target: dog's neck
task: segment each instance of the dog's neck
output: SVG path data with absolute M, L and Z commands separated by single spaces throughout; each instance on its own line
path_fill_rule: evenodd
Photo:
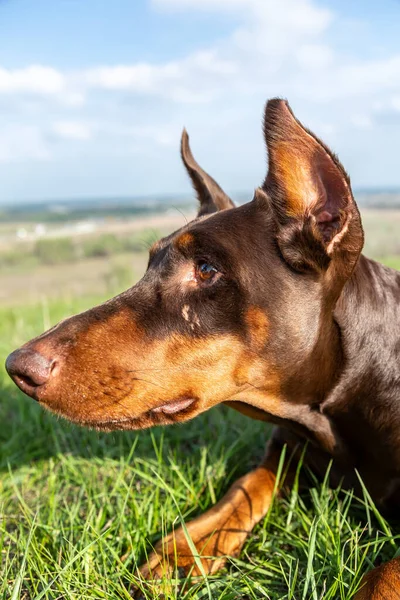
M 382 501 L 392 493 L 386 485 L 400 474 L 400 448 L 398 442 L 398 434 L 400 426 L 400 273 L 361 256 L 353 275 L 345 287 L 335 310 L 335 317 L 340 329 L 345 362 L 343 371 L 335 387 L 321 406 L 322 412 L 329 418 L 338 434 L 349 449 L 352 459 L 376 498 Z
M 398 395 L 400 394 L 400 272 L 386 267 L 361 255 L 351 277 L 345 285 L 333 312 L 328 309 L 320 320 L 320 331 L 314 347 L 299 364 L 284 386 L 286 401 L 316 405 L 331 404 L 338 401 L 338 390 L 341 395 L 346 387 L 346 398 L 356 398 L 373 389 L 378 400 L 385 391 L 385 381 L 389 390 Z
M 308 436 L 311 431 L 319 443 L 332 454 L 334 446 L 342 446 L 342 440 L 354 439 L 354 429 L 368 421 L 368 413 L 374 405 L 384 405 L 387 393 L 400 394 L 400 273 L 361 256 L 350 279 L 345 286 L 333 314 L 326 314 L 320 321 L 320 330 L 316 343 L 283 384 L 277 398 L 268 388 L 247 389 L 236 398 L 240 403 L 228 403 L 249 416 L 287 425 L 293 429 L 299 428 Z M 346 415 L 342 424 L 342 417 L 352 411 L 360 421 L 353 423 Z M 376 423 L 369 423 L 369 427 L 373 429 Z
M 340 328 L 342 343 L 347 363 L 358 363 L 365 362 L 365 367 L 387 369 L 391 368 L 400 373 L 400 272 L 386 267 L 361 255 L 352 276 L 345 286 L 334 311 L 334 317 Z
M 315 342 L 308 352 L 300 352 L 294 364 L 282 380 L 281 389 L 283 400 L 297 404 L 307 404 L 315 406 L 331 402 L 331 398 L 344 379 L 354 391 L 355 387 L 355 379 L 359 390 L 361 380 L 363 385 L 370 386 L 372 374 L 376 379 L 392 377 L 391 388 L 400 388 L 400 272 L 388 268 L 361 255 L 350 278 L 345 285 L 334 310 L 327 306 L 322 308 L 319 320 L 319 331 L 315 338 Z
M 354 397 L 358 398 L 373 391 L 377 401 L 386 390 L 385 381 L 389 390 L 398 396 L 400 389 L 400 273 L 365 257 L 361 256 L 352 276 L 345 287 L 334 311 L 334 317 L 340 329 L 341 341 L 345 359 L 345 368 L 338 388 L 347 388 L 346 396 L 350 400 Z M 327 402 L 332 403 L 331 397 Z

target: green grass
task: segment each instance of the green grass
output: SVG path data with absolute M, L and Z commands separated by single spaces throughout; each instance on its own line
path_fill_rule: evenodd
M 400 270 L 400 257 L 398 256 L 392 256 L 388 255 L 390 256 L 384 256 L 377 259 L 380 262 L 393 269 Z
M 139 432 L 103 434 L 78 428 L 50 415 L 16 389 L 0 366 L 0 598 L 32 600 L 130 598 L 129 587 L 137 581 L 135 568 L 144 561 L 151 546 L 182 517 L 187 521 L 214 505 L 236 478 L 256 465 L 262 456 L 271 429 L 264 424 L 245 418 L 229 409 L 216 408 L 185 425 Z M 343 600 L 351 597 L 363 573 L 375 563 L 395 556 L 400 538 L 366 500 L 317 482 L 302 496 L 295 487 L 289 496 L 276 499 L 267 517 L 255 528 L 239 558 L 231 560 L 221 573 L 191 587 L 185 582 L 181 590 L 173 584 L 165 598 L 182 598 L 302 600 Z M 22 309 L 0 309 L 0 358 L 2 363 L 8 352 L 65 316 L 91 306 L 99 299 L 87 298 Z M 146 590 L 146 598 L 158 597 L 156 593 Z

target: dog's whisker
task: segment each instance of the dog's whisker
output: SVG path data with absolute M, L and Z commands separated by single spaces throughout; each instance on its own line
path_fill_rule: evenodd
M 364 239 L 361 218 L 350 187 L 350 180 L 336 156 L 294 116 L 287 102 L 277 98 L 268 101 L 263 122 L 269 169 L 261 188 L 256 190 L 252 201 L 237 207 L 213 178 L 201 168 L 193 156 L 185 129 L 181 139 L 181 156 L 200 203 L 196 219 L 184 226 L 152 246 L 147 271 L 141 282 L 115 298 L 63 322 L 8 356 L 6 368 L 20 389 L 54 411 L 72 420 L 105 429 L 141 429 L 156 425 L 183 422 L 222 402 L 251 417 L 279 424 L 269 441 L 266 455 L 257 468 L 240 478 L 210 511 L 164 539 L 149 558 L 150 566 L 142 569 L 142 576 L 171 579 L 173 573 L 162 560 L 185 570 L 185 574 L 206 575 L 220 569 L 228 557 L 238 553 L 254 526 L 268 513 L 276 492 L 282 491 L 282 472 L 296 486 L 303 457 L 325 484 L 331 481 L 353 489 L 377 513 L 381 508 L 398 510 L 400 502 L 400 359 L 400 274 L 361 255 Z M 370 574 L 353 600 L 387 595 L 387 589 L 400 590 L 400 557 Z M 394 549 L 396 541 L 383 519 L 375 519 Z M 152 235 L 142 242 L 146 247 Z

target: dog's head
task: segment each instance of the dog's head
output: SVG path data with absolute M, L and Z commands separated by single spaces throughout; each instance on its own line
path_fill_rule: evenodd
M 328 354 L 334 341 L 331 331 L 334 306 L 354 268 L 362 247 L 363 237 L 359 214 L 353 199 L 348 178 L 342 166 L 329 150 L 297 121 L 286 102 L 272 99 L 267 105 L 264 126 L 269 159 L 268 173 L 262 188 L 256 190 L 253 200 L 237 208 L 214 180 L 200 168 L 191 153 L 186 132 L 182 138 L 182 158 L 197 193 L 200 205 L 198 217 L 178 231 L 156 243 L 151 249 L 147 271 L 135 286 L 104 304 L 66 320 L 11 354 L 7 361 L 8 372 L 22 390 L 53 411 L 79 423 L 106 429 L 132 429 L 186 420 L 220 402 L 237 400 L 262 407 L 265 397 L 271 403 L 289 399 L 295 383 L 297 396 L 312 394 L 317 402 L 332 374 Z

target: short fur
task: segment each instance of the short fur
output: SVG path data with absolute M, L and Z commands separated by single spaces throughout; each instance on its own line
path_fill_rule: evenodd
M 187 526 L 206 573 L 220 569 L 228 555 L 237 554 L 250 530 L 268 511 L 276 484 L 276 475 L 281 449 L 286 443 L 292 454 L 300 456 L 307 440 L 306 462 L 322 477 L 332 457 L 331 481 L 357 488 L 356 468 L 380 509 L 400 509 L 400 274 L 362 256 L 363 234 L 360 216 L 351 191 L 350 180 L 337 158 L 321 141 L 299 123 L 285 101 L 275 98 L 266 105 L 264 127 L 269 159 L 268 175 L 251 202 L 237 208 L 216 182 L 197 164 L 190 150 L 187 132 L 182 135 L 181 155 L 200 202 L 199 215 L 191 223 L 152 246 L 146 274 L 138 284 L 110 301 L 64 321 L 9 356 L 6 369 L 20 388 L 48 408 L 76 422 L 101 429 L 133 429 L 184 421 L 222 402 L 251 417 L 277 424 L 261 466 L 236 482 L 215 507 Z M 158 544 L 141 573 L 149 579 L 158 577 L 176 565 L 186 570 L 199 571 L 183 532 L 179 529 Z M 356 598 L 394 599 L 399 588 L 400 564 L 398 560 L 370 572 Z

